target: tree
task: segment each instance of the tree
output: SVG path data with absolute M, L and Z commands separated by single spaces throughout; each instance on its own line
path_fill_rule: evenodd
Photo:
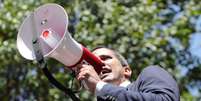
M 64 7 L 68 14 L 69 18 L 69 30 L 74 38 L 79 42 L 83 44 L 90 49 L 91 49 L 98 45 L 104 45 L 116 49 L 126 57 L 134 72 L 133 79 L 134 80 L 143 68 L 149 65 L 160 65 L 173 75 L 177 81 L 180 88 L 182 101 L 186 100 L 199 100 L 201 92 L 201 77 L 199 74 L 201 71 L 200 64 L 200 60 L 198 56 L 195 56 L 191 50 L 191 37 L 196 33 L 200 34 L 200 28 L 198 22 L 200 15 L 201 3 L 196 0 L 172 1 L 174 0 L 154 0 L 156 1 L 148 0 L 83 0 L 62 0 L 58 1 L 54 0 L 42 0 L 38 1 L 28 0 L 27 1 L 21 0 L 5 0 L 1 2 L 0 14 L 1 12 L 0 21 L 0 62 L 1 60 L 0 69 L 0 93 L 0 99 L 7 100 L 47 100 L 70 100 L 68 96 L 65 95 L 50 84 L 45 76 L 37 66 L 35 61 L 29 61 L 22 58 L 16 48 L 16 38 L 19 27 L 26 16 L 35 9 L 41 5 L 50 2 L 56 3 Z M 49 68 L 56 78 L 67 86 L 69 87 L 73 78 L 67 70 L 65 70 L 63 65 L 52 59 L 48 59 L 48 64 Z M 89 92 L 82 90 L 78 94 L 82 100 L 94 100 Z M 192 95 L 194 91 L 198 91 L 196 94 Z

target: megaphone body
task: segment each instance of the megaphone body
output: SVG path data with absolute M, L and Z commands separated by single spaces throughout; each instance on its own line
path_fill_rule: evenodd
M 23 57 L 27 59 L 32 60 L 36 59 L 36 57 L 34 53 L 33 44 L 32 39 L 33 41 L 34 36 L 36 36 L 39 41 L 40 46 L 43 56 L 53 58 L 57 60 L 65 65 L 70 68 L 72 68 L 83 61 L 85 61 L 94 66 L 97 73 L 100 73 L 101 69 L 104 64 L 93 54 L 86 48 L 84 47 L 79 43 L 74 40 L 69 33 L 67 29 L 68 25 L 68 18 L 67 14 L 64 9 L 64 8 L 56 4 L 47 4 L 38 8 L 30 15 L 25 19 L 19 30 L 17 38 L 17 47 L 20 53 Z

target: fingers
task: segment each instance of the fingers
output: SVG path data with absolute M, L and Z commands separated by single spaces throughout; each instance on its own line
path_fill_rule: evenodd
M 80 64 L 76 66 L 78 71 L 77 76 L 76 78 L 80 81 L 83 82 L 83 81 L 86 83 L 83 83 L 84 87 L 89 90 L 89 91 L 94 92 L 94 90 L 96 86 L 97 83 L 101 80 L 96 72 L 93 67 L 93 66 L 85 64 Z
M 73 69 L 76 75 L 78 75 L 80 71 L 81 68 L 83 68 L 83 64 L 77 64 Z
M 90 73 L 90 66 L 88 65 L 79 65 L 78 69 L 79 68 L 81 68 L 77 70 L 80 70 L 78 72 L 77 79 L 80 80 L 87 79 L 89 77 Z

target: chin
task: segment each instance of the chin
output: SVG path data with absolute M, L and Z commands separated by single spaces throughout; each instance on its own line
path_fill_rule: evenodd
M 113 81 L 113 76 L 109 75 L 111 76 L 108 76 L 102 79 L 102 81 L 110 83 L 114 82 Z

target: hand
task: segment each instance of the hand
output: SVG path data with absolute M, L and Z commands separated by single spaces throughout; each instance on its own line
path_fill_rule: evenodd
M 94 93 L 96 88 L 96 84 L 100 81 L 101 81 L 100 77 L 99 77 L 94 68 L 90 65 L 82 64 L 80 64 L 76 66 L 78 69 L 77 79 L 80 80 L 84 80 L 90 92 Z

